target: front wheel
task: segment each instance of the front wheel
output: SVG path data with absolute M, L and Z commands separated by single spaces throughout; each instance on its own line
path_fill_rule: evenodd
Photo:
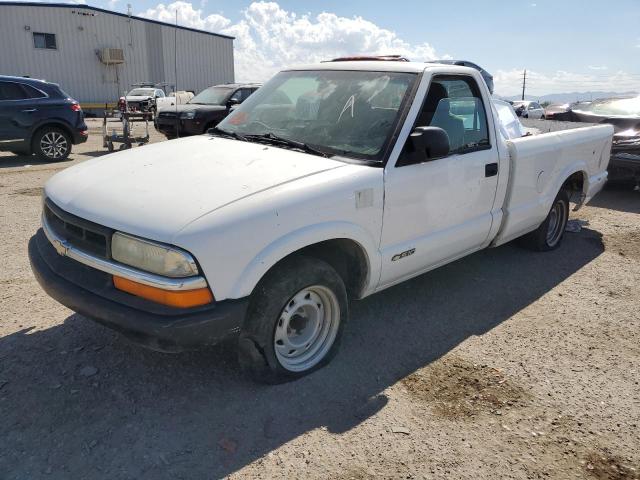
M 32 149 L 37 156 L 45 160 L 56 161 L 61 161 L 66 159 L 69 155 L 71 151 L 71 137 L 63 130 L 56 127 L 44 127 L 36 133 L 33 140 Z
M 343 280 L 331 266 L 325 262 L 314 258 L 300 256 L 286 261 L 269 272 L 256 288 L 252 296 L 247 318 L 239 342 L 239 360 L 242 367 L 254 380 L 270 384 L 286 382 L 308 374 L 327 364 L 336 355 L 348 315 L 348 303 L 346 290 Z
M 566 190 L 563 189 L 558 193 L 546 218 L 537 229 L 521 237 L 520 242 L 526 248 L 536 251 L 548 251 L 553 250 L 559 247 L 563 238 L 569 215 L 569 196 Z

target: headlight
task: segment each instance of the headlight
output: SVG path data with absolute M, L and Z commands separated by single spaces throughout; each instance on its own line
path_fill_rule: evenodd
M 191 255 L 181 250 L 116 232 L 112 237 L 111 251 L 113 259 L 136 268 L 168 277 L 187 277 L 199 274 L 195 261 Z
M 180 119 L 191 119 L 195 118 L 196 114 L 196 112 L 194 111 L 188 111 L 180 114 Z

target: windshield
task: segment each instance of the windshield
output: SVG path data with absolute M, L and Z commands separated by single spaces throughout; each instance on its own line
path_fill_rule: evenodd
M 281 72 L 250 97 L 218 126 L 220 130 L 245 137 L 270 135 L 298 142 L 330 154 L 336 154 L 371 160 L 379 160 L 399 118 L 400 111 L 416 78 L 413 73 L 321 70 L 317 71 L 297 71 Z
M 130 96 L 153 96 L 155 91 L 155 89 L 139 88 L 137 88 L 132 90 L 127 94 Z
M 195 104 L 220 105 L 225 105 L 227 98 L 232 91 L 232 89 L 225 87 L 211 87 L 204 90 L 197 95 L 192 98 L 188 103 Z

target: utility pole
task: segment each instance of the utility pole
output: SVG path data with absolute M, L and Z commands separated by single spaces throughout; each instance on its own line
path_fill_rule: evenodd
M 523 77 L 522 92 L 522 101 L 526 100 L 525 99 L 526 78 L 526 68 L 523 73 Z

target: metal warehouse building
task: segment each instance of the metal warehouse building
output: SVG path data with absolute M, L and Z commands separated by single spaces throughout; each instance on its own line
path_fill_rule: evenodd
M 95 108 L 113 102 L 137 82 L 167 83 L 167 94 L 177 85 L 177 89 L 198 92 L 211 85 L 234 81 L 233 37 L 173 25 L 89 6 L 75 4 L 0 2 L 0 74 L 33 77 L 57 83 L 86 108 Z

